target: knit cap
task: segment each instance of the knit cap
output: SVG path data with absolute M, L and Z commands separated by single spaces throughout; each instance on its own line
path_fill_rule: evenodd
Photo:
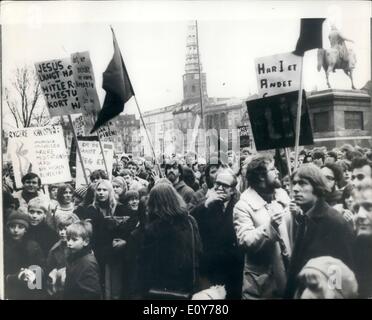
M 28 214 L 24 213 L 23 212 L 18 210 L 14 210 L 9 216 L 7 220 L 7 226 L 8 226 L 13 223 L 17 223 L 23 225 L 27 229 L 29 228 L 30 220 Z
M 80 187 L 75 189 L 75 195 L 81 198 L 81 199 L 85 199 L 84 198 L 87 192 L 87 188 L 88 190 L 87 186 L 82 186 Z

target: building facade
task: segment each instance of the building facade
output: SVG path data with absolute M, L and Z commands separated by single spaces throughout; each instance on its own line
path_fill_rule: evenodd
M 213 147 L 210 146 L 213 139 L 225 142 L 228 149 L 234 149 L 235 138 L 238 127 L 244 125 L 250 126 L 245 99 L 231 98 L 214 98 L 208 97 L 207 88 L 207 76 L 203 71 L 198 50 L 197 24 L 193 22 L 188 25 L 186 45 L 185 73 L 182 77 L 183 83 L 183 98 L 181 102 L 144 113 L 143 117 L 156 155 L 164 153 L 169 154 L 183 154 L 187 151 L 195 151 L 199 156 L 206 157 L 208 152 L 213 151 Z M 142 155 L 152 155 L 151 146 L 147 139 L 145 130 L 141 124 L 141 140 L 144 145 Z

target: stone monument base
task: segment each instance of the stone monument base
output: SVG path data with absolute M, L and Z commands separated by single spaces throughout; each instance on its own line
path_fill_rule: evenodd
M 326 90 L 307 93 L 307 99 L 309 106 L 310 119 L 313 131 L 314 141 L 314 146 L 325 146 L 329 149 L 342 146 L 347 143 L 364 147 L 372 147 L 372 116 L 371 97 L 366 91 L 358 90 L 351 90 L 330 89 Z

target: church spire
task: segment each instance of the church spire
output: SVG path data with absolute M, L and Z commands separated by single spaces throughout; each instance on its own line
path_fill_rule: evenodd
M 195 103 L 200 101 L 200 95 L 201 91 L 204 99 L 207 97 L 206 86 L 206 74 L 202 72 L 202 65 L 199 61 L 200 57 L 200 51 L 198 54 L 198 41 L 197 28 L 196 21 L 192 21 L 188 23 L 186 46 L 186 50 L 185 73 L 183 76 L 183 89 L 184 95 L 183 104 L 190 103 Z M 200 73 L 202 81 L 199 81 L 199 71 Z M 200 90 L 200 82 L 201 82 L 202 91 Z

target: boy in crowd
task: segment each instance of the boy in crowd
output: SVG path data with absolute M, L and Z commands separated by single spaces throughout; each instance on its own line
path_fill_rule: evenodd
M 78 222 L 79 218 L 74 214 L 70 215 L 68 214 L 64 214 L 59 216 L 57 220 L 57 227 L 60 240 L 50 249 L 47 260 L 47 271 L 49 283 L 49 294 L 57 298 L 61 295 L 62 288 L 58 287 L 61 274 L 61 269 L 66 268 L 67 244 L 67 236 L 66 231 L 67 227 L 73 223 Z
M 102 294 L 101 290 L 99 274 L 100 274 L 99 267 L 90 246 L 90 242 L 92 235 L 92 228 L 91 223 L 84 221 L 74 223 L 67 227 L 66 231 L 68 255 L 67 254 L 66 277 L 63 298 L 66 300 L 99 300 Z
M 27 233 L 27 239 L 32 240 L 38 243 L 42 250 L 45 257 L 48 255 L 49 251 L 54 244 L 58 241 L 58 237 L 56 233 L 46 222 L 46 218 L 49 213 L 49 204 L 47 200 L 43 198 L 37 197 L 30 200 L 28 204 L 28 213 L 30 221 L 30 227 Z
M 7 299 L 22 299 L 41 299 L 44 295 L 42 276 L 45 260 L 41 248 L 36 242 L 26 239 L 25 236 L 30 225 L 30 220 L 27 214 L 20 211 L 14 211 L 9 216 L 7 221 L 4 245 L 4 257 L 5 295 Z

